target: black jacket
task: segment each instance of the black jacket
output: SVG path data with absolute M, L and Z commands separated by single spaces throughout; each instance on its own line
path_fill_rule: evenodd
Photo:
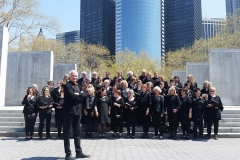
M 178 95 L 168 95 L 167 97 L 166 95 L 165 101 L 166 103 L 165 108 L 167 108 L 168 120 L 169 121 L 178 121 L 178 112 L 180 108 L 181 104 L 180 100 Z M 173 113 L 173 109 L 177 109 L 177 113 Z
M 163 114 L 164 112 L 164 108 L 165 110 L 164 105 L 164 97 L 161 95 L 160 94 L 157 98 L 154 94 L 152 97 L 152 101 L 151 110 L 150 112 L 152 113 L 153 112 L 160 112 L 158 113 Z
M 140 105 L 140 110 L 145 113 L 147 108 L 149 108 L 150 110 L 152 103 L 151 99 L 151 95 L 147 90 L 144 94 L 143 91 L 140 96 L 140 103 L 139 101 Z
M 26 94 L 22 102 L 22 105 L 24 105 L 23 112 L 24 114 L 28 114 L 37 113 L 37 99 L 36 95 L 33 99 L 28 100 L 27 97 L 27 96 Z
M 74 82 L 69 81 L 64 87 L 64 96 L 63 113 L 66 114 L 81 115 L 82 113 L 82 104 L 83 96 L 80 91 L 80 85 L 76 84 L 72 83 Z M 79 93 L 79 95 L 75 95 L 74 93 Z

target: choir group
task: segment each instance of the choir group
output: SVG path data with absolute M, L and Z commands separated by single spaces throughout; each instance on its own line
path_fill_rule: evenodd
M 130 70 L 126 79 L 122 76 L 122 72 L 118 72 L 116 77 L 110 78 L 110 74 L 107 70 L 105 78 L 99 76 L 93 71 L 92 78 L 88 79 L 85 72 L 82 72 L 82 77 L 76 82 L 80 92 L 82 115 L 81 122 L 85 127 L 86 138 L 91 138 L 95 123 L 97 123 L 99 138 L 105 138 L 106 127 L 110 127 L 113 134 L 111 138 L 122 138 L 123 126 L 126 121 L 127 133 L 126 138 L 135 138 L 135 131 L 136 125 L 141 125 L 143 130 L 141 138 L 149 138 L 149 127 L 153 124 L 155 132 L 153 138 L 163 139 L 163 135 L 166 131 L 170 134 L 169 139 L 177 139 L 177 133 L 179 128 L 179 124 L 181 125 L 182 135 L 181 139 L 189 139 L 189 134 L 193 132 L 193 139 L 210 139 L 212 126 L 214 127 L 214 139 L 218 140 L 218 125 L 221 118 L 221 114 L 223 107 L 220 97 L 215 94 L 216 89 L 206 80 L 200 90 L 192 75 L 188 75 L 185 83 L 181 82 L 179 77 L 177 76 L 170 80 L 170 84 L 164 80 L 163 76 L 159 76 L 155 71 L 153 76 L 145 70 L 142 70 L 141 76 L 136 76 Z M 43 127 L 46 120 L 46 138 L 51 140 L 50 130 L 53 107 L 55 111 L 55 124 L 58 129 L 58 138 L 62 140 L 64 133 L 61 132 L 64 125 L 64 103 L 72 103 L 64 101 L 67 95 L 64 87 L 69 80 L 69 76 L 66 74 L 61 81 L 56 82 L 58 87 L 54 88 L 54 81 L 49 81 L 45 87 L 39 92 L 36 83 L 27 89 L 27 93 L 22 102 L 24 106 L 23 110 L 25 121 L 26 140 L 33 138 L 34 127 L 38 113 L 39 115 L 39 122 L 38 137 L 43 140 Z M 207 127 L 207 133 L 203 138 L 203 129 Z

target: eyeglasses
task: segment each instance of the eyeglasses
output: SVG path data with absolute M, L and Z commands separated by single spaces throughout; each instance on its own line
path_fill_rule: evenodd
M 210 90 L 210 92 L 214 92 L 216 91 Z

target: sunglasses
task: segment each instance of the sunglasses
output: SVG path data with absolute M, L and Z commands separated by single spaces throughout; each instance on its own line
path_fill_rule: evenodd
M 210 92 L 216 92 L 212 90 L 211 90 Z

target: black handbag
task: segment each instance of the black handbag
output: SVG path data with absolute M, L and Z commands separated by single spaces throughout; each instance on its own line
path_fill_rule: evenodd
M 221 120 L 221 110 L 219 109 L 217 109 L 216 115 L 216 119 Z

